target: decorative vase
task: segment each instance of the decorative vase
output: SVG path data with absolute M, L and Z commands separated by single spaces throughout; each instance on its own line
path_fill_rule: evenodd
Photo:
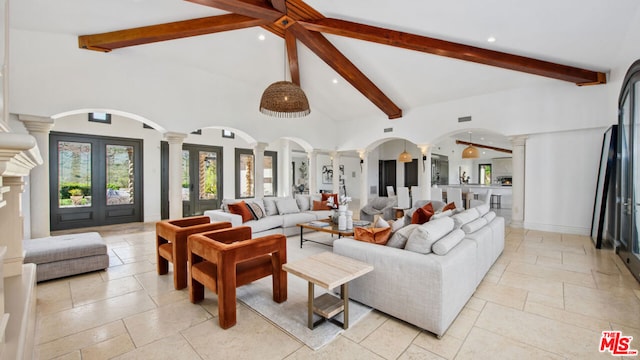
M 347 228 L 347 218 L 344 210 L 339 212 L 338 221 L 338 229 L 341 230 L 346 230 Z
M 347 210 L 347 205 L 339 205 L 338 210 L 340 212 L 346 212 Z
M 349 230 L 353 229 L 353 211 L 346 211 L 346 229 Z

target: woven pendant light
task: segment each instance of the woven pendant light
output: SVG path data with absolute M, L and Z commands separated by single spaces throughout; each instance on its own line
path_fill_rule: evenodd
M 412 157 L 411 154 L 406 151 L 406 142 L 405 140 L 404 147 L 404 151 L 399 155 L 398 160 L 398 161 L 406 163 L 412 161 Z
M 260 102 L 260 112 L 270 116 L 284 118 L 294 118 L 303 117 L 310 114 L 310 107 L 306 96 L 304 92 L 300 87 L 293 83 L 288 81 L 278 81 L 268 86 L 263 93 Z
M 479 150 L 471 144 L 471 132 L 469 132 L 470 140 L 470 144 L 463 150 L 462 154 L 462 158 L 464 159 L 468 159 L 479 158 L 480 154 L 479 155 Z

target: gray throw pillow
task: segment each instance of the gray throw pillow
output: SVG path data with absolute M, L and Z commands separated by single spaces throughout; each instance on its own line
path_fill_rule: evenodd
M 276 199 L 274 198 L 268 197 L 263 199 L 265 211 L 267 216 L 271 216 L 276 215 L 278 214 L 278 210 L 276 206 Z
M 302 211 L 307 211 L 311 209 L 310 202 L 310 195 L 306 195 L 296 194 L 295 197 L 298 206 L 301 212 Z
M 282 199 L 281 198 L 276 200 L 276 204 L 277 210 L 280 215 L 283 215 L 291 213 L 299 213 L 300 211 L 297 204 L 296 200 L 292 198 Z
M 420 226 L 419 224 L 409 224 L 394 232 L 390 239 L 388 241 L 386 245 L 392 247 L 402 249 L 404 248 L 408 239 L 412 232 Z

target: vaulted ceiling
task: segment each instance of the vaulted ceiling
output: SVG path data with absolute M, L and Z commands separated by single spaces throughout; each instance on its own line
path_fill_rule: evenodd
M 501 90 L 559 82 L 574 84 L 598 84 L 606 81 L 605 74 L 614 66 L 619 47 L 639 7 L 635 0 L 604 2 L 598 0 L 574 1 L 543 0 L 528 3 L 505 1 L 480 2 L 468 0 L 454 2 L 397 0 L 380 2 L 323 0 L 127 0 L 108 1 L 90 0 L 61 0 L 54 3 L 40 0 L 23 0 L 12 4 L 12 26 L 24 30 L 77 35 L 80 48 L 112 52 L 103 56 L 133 56 L 198 68 L 262 89 L 268 84 L 283 78 L 284 51 L 286 45 L 289 68 L 286 76 L 301 85 L 309 97 L 313 111 L 317 111 L 334 120 L 385 116 L 391 119 L 398 118 L 417 107 Z M 496 42 L 488 43 L 487 37 L 496 37 Z

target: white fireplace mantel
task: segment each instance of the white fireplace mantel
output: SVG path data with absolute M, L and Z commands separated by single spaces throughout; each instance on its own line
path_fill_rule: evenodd
M 3 194 L 9 191 L 8 187 L 3 186 L 3 177 L 17 177 L 28 176 L 32 168 L 44 162 L 37 147 L 36 139 L 32 136 L 27 134 L 21 134 L 4 132 L 0 132 L 0 208 L 5 206 L 6 202 L 3 198 Z

